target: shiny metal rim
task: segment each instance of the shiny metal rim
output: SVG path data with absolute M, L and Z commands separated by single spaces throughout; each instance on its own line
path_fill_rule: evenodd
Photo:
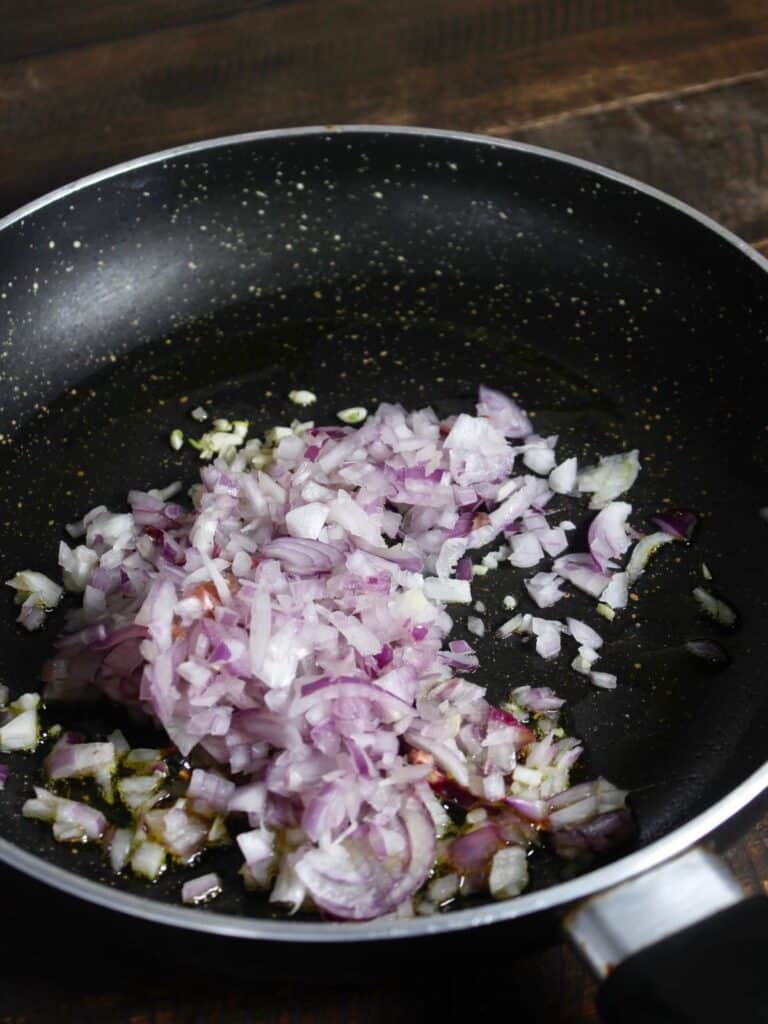
M 637 875 L 682 852 L 728 820 L 768 788 L 768 762 L 727 795 L 687 823 L 643 849 L 577 879 L 507 901 L 433 917 L 360 923 L 323 923 L 243 918 L 164 903 L 120 891 L 71 873 L 0 838 L 0 860 L 38 880 L 95 904 L 156 923 L 235 938 L 295 942 L 359 942 L 426 936 L 502 922 L 560 907 Z M 139 168 L 188 155 L 239 144 L 304 136 L 371 134 L 439 138 L 519 151 L 577 167 L 651 197 L 702 224 L 768 273 L 768 261 L 742 239 L 693 207 L 651 186 L 591 162 L 540 147 L 487 136 L 415 127 L 345 125 L 329 127 L 305 127 L 232 135 L 175 147 L 122 163 L 84 177 L 51 192 L 0 219 L 0 232 L 38 211 L 88 187 L 99 184 Z

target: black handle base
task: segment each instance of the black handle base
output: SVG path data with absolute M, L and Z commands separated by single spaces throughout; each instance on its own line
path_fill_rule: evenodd
M 713 916 L 635 954 L 616 967 L 600 987 L 597 998 L 598 1009 L 605 1024 L 768 1024 L 768 897 L 758 896 L 740 902 Z

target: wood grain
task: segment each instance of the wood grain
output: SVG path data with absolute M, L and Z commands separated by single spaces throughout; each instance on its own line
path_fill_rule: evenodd
M 399 0 L 334 0 L 333 5 L 298 1 L 278 6 L 255 7 L 228 15 L 0 63 L 0 134 L 12 159 L 0 162 L 0 210 L 5 210 L 47 188 L 119 159 L 192 139 L 272 126 L 346 121 L 421 124 L 511 134 L 535 121 L 651 93 L 659 94 L 761 69 L 768 51 L 768 7 L 753 0 L 469 0 L 447 4 L 440 0 L 409 4 Z
M 663 97 L 633 99 L 617 106 L 572 114 L 515 130 L 514 138 L 556 149 L 603 164 L 636 177 L 674 195 L 720 221 L 749 241 L 768 238 L 768 70 Z
M 58 0 L 36 0 L 29 4 L 1 0 L 0 7 L 3 29 L 0 39 L 0 60 L 11 60 L 109 40 L 113 41 L 166 27 L 223 17 L 242 10 L 290 0 L 187 0 L 183 4 L 166 0 L 133 0 L 129 3 L 104 3 L 99 0 L 79 0 L 77 4 L 63 3 Z

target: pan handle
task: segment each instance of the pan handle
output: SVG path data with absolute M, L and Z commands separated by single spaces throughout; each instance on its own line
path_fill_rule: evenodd
M 570 910 L 564 922 L 565 933 L 601 982 L 596 1001 L 602 1019 L 608 1024 L 720 1024 L 724 1022 L 768 1022 L 768 898 L 761 896 L 747 898 L 723 860 L 699 845 L 659 867 L 600 894 Z

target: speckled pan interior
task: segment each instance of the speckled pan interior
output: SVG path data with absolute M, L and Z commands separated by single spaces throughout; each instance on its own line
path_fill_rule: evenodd
M 311 133 L 225 143 L 119 172 L 42 206 L 0 231 L 0 574 L 5 579 L 24 566 L 54 572 L 61 527 L 99 502 L 119 508 L 127 489 L 195 479 L 195 452 L 170 450 L 169 430 L 199 431 L 188 412 L 200 403 L 218 415 L 247 417 L 258 431 L 294 417 L 288 390 L 309 387 L 319 396 L 314 419 L 332 421 L 338 408 L 387 400 L 451 411 L 470 407 L 479 382 L 510 390 L 532 411 L 538 432 L 560 434 L 560 453 L 593 456 L 635 446 L 644 468 L 632 495 L 638 529 L 663 507 L 690 507 L 703 515 L 695 544 L 664 549 L 637 588 L 638 600 L 610 626 L 596 618 L 587 600 L 572 595 L 555 611 L 588 617 L 607 637 L 603 666 L 621 676 L 616 692 L 596 691 L 560 661 L 546 665 L 516 641 L 483 640 L 478 678 L 499 699 L 515 684 L 548 682 L 568 697 L 571 728 L 587 742 L 587 769 L 632 789 L 641 845 L 664 834 L 727 792 L 766 759 L 766 566 L 768 526 L 757 513 L 767 503 L 765 378 L 768 284 L 764 270 L 721 236 L 660 200 L 588 169 L 542 155 L 464 138 L 365 131 Z M 40 769 L 39 756 L 18 755 L 0 807 L 0 835 L 66 868 L 157 899 L 177 901 L 182 875 L 173 869 L 154 887 L 110 876 L 95 851 L 58 846 L 42 825 L 20 819 L 18 809 Z M 35 687 L 59 620 L 56 612 L 45 632 L 25 636 L 14 626 L 10 592 L 0 601 L 0 675 L 17 691 Z M 701 580 L 702 560 L 742 615 L 741 629 L 726 635 L 700 617 L 690 592 Z M 521 592 L 521 575 L 504 568 L 474 583 L 491 627 L 503 621 L 502 595 Z M 684 650 L 685 640 L 714 637 L 731 653 L 731 667 L 708 672 Z M 233 914 L 264 915 L 269 907 L 233 882 L 215 908 Z M 50 709 L 57 720 L 102 730 L 121 717 L 108 710 Z M 533 875 L 535 886 L 557 882 L 556 869 L 543 857 Z M 231 851 L 205 862 L 229 872 L 237 860 Z

